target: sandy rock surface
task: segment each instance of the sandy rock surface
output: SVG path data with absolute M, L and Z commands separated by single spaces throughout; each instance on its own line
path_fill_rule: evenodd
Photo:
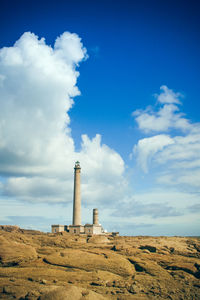
M 0 226 L 0 299 L 41 300 L 92 300 L 115 299 L 119 300 L 130 299 L 144 300 L 149 299 L 194 299 L 200 299 L 200 239 L 193 237 L 124 237 L 73 235 L 66 233 L 54 234 L 22 229 L 16 226 Z

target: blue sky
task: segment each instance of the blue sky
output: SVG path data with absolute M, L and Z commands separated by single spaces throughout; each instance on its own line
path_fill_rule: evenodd
M 121 234 L 182 235 L 199 235 L 200 185 L 200 130 L 199 109 L 200 79 L 199 75 L 200 63 L 200 10 L 199 1 L 14 1 L 2 1 L 0 5 L 0 44 L 1 52 L 0 77 L 1 81 L 0 166 L 0 198 L 1 204 L 0 223 L 7 223 L 44 230 L 48 230 L 51 223 L 71 222 L 73 176 L 73 164 L 77 158 L 81 160 L 82 170 L 83 222 L 89 222 L 91 218 L 91 208 L 98 206 L 100 211 L 101 223 L 109 230 L 120 230 Z M 59 69 L 61 64 L 66 67 L 65 71 Z M 76 35 L 62 35 L 65 31 Z M 75 89 L 75 85 L 80 90 L 80 96 Z M 55 41 L 60 36 L 59 42 L 54 46 Z M 35 35 L 23 34 L 29 31 Z M 65 126 L 65 136 L 61 127 Z M 54 60 L 50 53 L 54 52 Z M 44 37 L 46 41 L 39 42 Z

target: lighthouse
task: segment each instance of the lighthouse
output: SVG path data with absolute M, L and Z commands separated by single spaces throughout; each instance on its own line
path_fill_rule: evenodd
M 93 220 L 92 224 L 88 223 L 84 225 L 81 224 L 81 171 L 80 162 L 76 160 L 74 168 L 74 182 L 73 203 L 72 225 L 52 225 L 52 233 L 62 232 L 64 231 L 68 232 L 72 234 L 87 234 L 91 235 L 96 234 L 105 234 L 103 228 L 99 222 L 98 208 L 93 209 Z
M 75 164 L 74 171 L 74 188 L 73 205 L 73 219 L 72 226 L 81 225 L 81 197 L 80 180 L 80 176 L 81 170 L 80 163 L 78 160 Z

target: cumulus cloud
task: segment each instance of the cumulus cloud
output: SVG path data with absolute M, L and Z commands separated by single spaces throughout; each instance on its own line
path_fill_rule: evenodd
M 140 129 L 146 133 L 151 134 L 152 136 L 141 139 L 134 147 L 133 151 L 136 157 L 138 163 L 145 173 L 149 168 L 153 166 L 153 164 L 161 169 L 157 175 L 157 182 L 173 186 L 176 185 L 182 185 L 184 189 L 189 188 L 200 190 L 200 123 L 193 123 L 188 119 L 184 117 L 182 113 L 178 112 L 179 110 L 178 106 L 173 103 L 180 104 L 178 97 L 180 97 L 180 93 L 175 93 L 163 85 L 161 94 L 156 96 L 158 100 L 162 105 L 158 111 L 149 110 L 133 112 Z M 153 135 L 154 131 L 161 134 L 158 135 Z M 168 134 L 162 134 L 168 130 Z
M 42 178 L 38 176 L 32 177 L 9 177 L 4 185 L 3 190 L 3 196 L 14 197 L 15 199 L 22 200 L 32 202 L 37 202 L 42 201 L 49 202 L 70 202 L 72 193 L 72 185 L 70 180 L 61 180 L 61 178 L 48 178 L 44 177 Z
M 132 113 L 133 117 L 134 116 L 140 130 L 144 131 L 145 133 L 156 132 L 165 132 L 171 129 L 183 130 L 186 131 L 191 129 L 191 125 L 189 121 L 185 118 L 183 113 L 180 113 L 180 110 L 178 104 L 181 104 L 181 102 L 178 98 L 182 97 L 180 93 L 175 93 L 171 90 L 166 87 L 168 86 L 161 86 L 161 90 L 164 90 L 159 95 L 155 94 L 160 106 L 159 106 L 158 111 L 149 106 L 144 110 L 137 110 Z
M 68 32 L 64 32 L 61 36 L 56 39 L 54 48 L 56 51 L 56 55 L 60 56 L 62 58 L 69 63 L 75 64 L 78 65 L 81 60 L 88 58 L 86 48 L 82 47 L 81 38 L 78 37 L 77 34 L 73 34 Z
M 38 37 L 31 33 L 25 33 L 12 47 L 0 49 L 0 64 L 1 74 L 5 77 L 0 92 L 1 105 L 0 118 L 0 152 L 1 150 L 0 169 L 1 172 L 15 172 L 20 174 L 27 173 L 55 172 L 55 166 L 64 161 L 64 157 L 68 154 L 74 151 L 74 144 L 70 134 L 69 124 L 70 120 L 67 113 L 74 103 L 71 97 L 73 97 L 79 94 L 76 84 L 78 73 L 75 71 L 73 59 L 66 61 L 61 57 L 61 53 L 66 49 L 60 48 L 54 49 L 46 44 L 44 39 L 39 40 Z M 65 35 L 61 35 L 60 39 L 65 41 Z M 80 42 L 79 47 L 79 52 L 83 48 Z M 62 152 L 58 150 L 63 148 Z M 54 154 L 58 151 L 58 155 Z M 50 169 L 49 162 L 52 167 Z
M 193 130 L 192 130 L 187 134 L 183 136 L 176 136 L 172 138 L 173 140 L 173 146 L 171 146 L 167 148 L 161 153 L 159 155 L 157 159 L 159 163 L 165 163 L 170 160 L 171 162 L 172 160 L 175 165 L 173 166 L 179 165 L 177 164 L 184 166 L 184 164 L 186 168 L 198 166 L 198 162 L 200 158 L 200 154 L 199 156 L 200 150 L 200 126 L 196 125 L 198 124 L 193 124 Z M 199 132 L 195 131 L 199 127 Z
M 91 203 L 95 203 L 102 202 L 107 206 L 112 203 L 111 198 L 115 201 L 119 200 L 124 194 L 126 187 L 128 183 L 123 175 L 124 173 L 124 162 L 118 153 L 113 150 L 106 145 L 101 143 L 101 137 L 98 133 L 94 138 L 90 140 L 87 135 L 83 135 L 82 138 L 81 150 L 77 157 L 82 163 L 83 170 L 82 177 L 83 202 Z
M 110 176 L 112 173 L 115 178 L 120 177 L 124 170 L 124 162 L 118 153 L 113 150 L 106 145 L 101 143 L 101 137 L 98 133 L 94 138 L 90 140 L 87 135 L 82 135 L 82 140 L 80 156 L 81 161 L 83 161 L 83 166 L 87 173 L 90 177 L 94 177 L 98 179 L 106 178 L 107 181 L 114 180 Z
M 158 152 L 163 150 L 167 145 L 173 144 L 173 139 L 172 139 L 167 135 L 166 135 L 162 134 L 164 135 L 159 135 L 148 138 L 146 138 L 139 140 L 138 144 L 134 146 L 134 150 L 133 148 L 134 153 L 137 157 L 137 161 L 145 173 L 149 172 L 148 171 L 148 164 Z
M 71 201 L 73 185 L 73 167 L 76 160 L 80 160 L 83 170 L 83 182 L 87 187 L 88 195 L 87 202 L 95 196 L 95 187 L 101 187 L 99 193 L 99 202 L 104 198 L 106 187 L 116 188 L 123 177 L 124 163 L 120 155 L 101 142 L 101 136 L 97 135 L 92 140 L 86 135 L 82 136 L 82 149 L 77 153 L 71 133 L 69 112 L 74 104 L 74 97 L 81 94 L 76 85 L 79 74 L 77 68 L 81 62 L 87 58 L 87 52 L 77 34 L 65 32 L 56 39 L 54 46 L 47 45 L 44 38 L 40 38 L 33 33 L 25 32 L 13 46 L 0 49 L 0 171 L 0 175 L 5 178 L 1 185 L 1 193 L 7 197 L 29 201 L 37 201 L 56 202 Z M 93 182 L 88 181 L 92 175 Z
M 195 191 L 200 191 L 200 127 L 197 123 L 192 125 L 192 130 L 187 134 L 183 136 L 176 136 L 172 138 L 173 144 L 169 145 L 159 153 L 157 155 L 155 158 L 157 165 L 163 166 L 164 170 L 160 174 L 157 180 L 158 183 L 163 183 L 171 186 L 178 185 L 184 189 L 187 189 Z
M 170 89 L 165 85 L 164 85 L 160 87 L 160 90 L 163 91 L 159 94 L 155 94 L 155 96 L 159 102 L 163 104 L 165 103 L 172 104 L 172 103 L 181 104 L 180 100 L 178 99 L 183 96 L 182 95 L 181 93 L 176 93 L 172 90 Z

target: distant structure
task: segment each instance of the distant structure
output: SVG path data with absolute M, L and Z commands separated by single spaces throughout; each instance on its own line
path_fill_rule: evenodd
M 78 160 L 75 164 L 74 171 L 74 185 L 73 206 L 73 218 L 72 225 L 52 225 L 52 233 L 54 233 L 66 231 L 70 233 L 77 234 L 103 234 L 105 233 L 102 227 L 99 223 L 98 210 L 97 208 L 93 209 L 93 224 L 88 224 L 82 225 L 81 222 L 81 175 L 80 177 L 81 171 L 80 163 Z

